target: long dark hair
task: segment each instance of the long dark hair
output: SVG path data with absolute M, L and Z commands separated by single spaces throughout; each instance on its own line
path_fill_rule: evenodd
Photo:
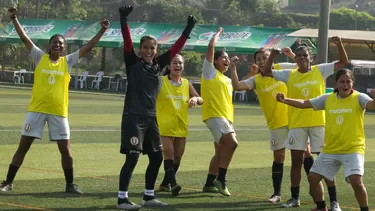
M 56 38 L 62 38 L 64 42 L 64 44 L 66 44 L 66 40 L 64 36 L 60 34 L 54 34 L 54 36 L 53 34 L 49 40 L 49 45 L 50 45 L 51 45 L 51 42 Z M 51 51 L 50 46 L 49 47 L 48 55 L 49 54 L 51 54 Z
M 345 67 L 337 71 L 335 75 L 335 80 L 337 83 L 338 79 L 342 76 L 340 75 L 348 74 L 353 82 L 354 82 L 355 78 L 354 80 L 353 72 L 349 69 L 352 65 L 349 64 L 348 67 Z M 335 88 L 334 91 L 334 93 L 338 93 L 338 88 Z

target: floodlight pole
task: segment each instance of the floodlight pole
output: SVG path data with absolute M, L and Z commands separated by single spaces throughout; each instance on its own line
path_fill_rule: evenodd
M 331 0 L 320 0 L 320 15 L 318 41 L 317 62 L 318 64 L 327 62 L 328 50 L 328 34 L 329 28 L 330 14 Z

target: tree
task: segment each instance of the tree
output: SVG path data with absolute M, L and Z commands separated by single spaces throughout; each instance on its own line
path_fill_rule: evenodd
M 257 1 L 258 3 L 257 7 L 257 11 L 261 12 L 277 14 L 280 13 L 280 8 L 277 2 L 273 0 L 260 0 L 262 1 Z
M 101 50 L 101 48 L 99 47 L 95 47 L 88 52 L 86 54 L 84 57 L 86 60 L 86 68 L 89 68 L 90 64 L 91 61 L 98 56 Z
M 194 15 L 197 19 L 199 24 L 200 23 L 204 23 L 204 21 L 200 10 L 197 8 L 189 6 L 183 6 L 176 4 L 170 4 L 166 5 L 162 6 L 163 13 L 162 11 L 163 17 L 162 19 L 166 22 L 173 23 L 186 23 L 187 17 L 190 15 Z
M 193 76 L 197 76 L 201 74 L 202 70 L 202 62 L 201 55 L 198 53 L 191 51 L 183 51 L 181 55 L 183 56 L 185 62 L 184 67 L 185 70 L 184 71 L 186 75 Z
M 91 4 L 91 1 L 87 0 L 69 0 L 64 2 L 66 5 L 58 8 L 60 9 L 55 12 L 59 15 L 56 16 L 60 18 L 60 19 L 77 20 L 81 20 L 86 19 L 87 15 L 87 11 L 86 11 L 85 7 L 93 7 L 93 4 Z M 59 1 L 59 3 L 63 3 L 61 2 Z

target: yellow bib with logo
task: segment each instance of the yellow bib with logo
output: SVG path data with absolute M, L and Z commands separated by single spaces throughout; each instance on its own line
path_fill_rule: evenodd
M 281 81 L 277 81 L 271 77 L 264 77 L 260 74 L 255 75 L 255 85 L 259 102 L 261 108 L 264 113 L 269 129 L 274 129 L 289 125 L 288 124 L 288 107 L 286 104 L 280 103 L 276 101 L 276 93 L 282 93 L 287 94 L 287 88 L 285 83 Z
M 162 76 L 162 86 L 158 94 L 156 106 L 157 111 L 156 112 L 157 121 L 159 126 L 160 134 L 161 136 L 180 137 L 187 137 L 188 133 L 188 104 L 187 102 L 190 98 L 189 81 L 185 79 L 182 79 L 182 83 L 179 87 L 174 85 L 169 81 L 168 76 Z
M 202 106 L 202 117 L 203 121 L 204 121 L 210 118 L 220 117 L 228 120 L 233 123 L 234 119 L 234 109 L 232 101 L 233 89 L 230 79 L 221 72 L 216 69 L 216 75 L 211 80 L 206 80 L 202 74 L 201 81 L 201 97 L 203 98 L 204 102 Z
M 364 155 L 365 149 L 364 119 L 365 110 L 362 109 L 359 103 L 358 96 L 359 92 L 354 91 L 351 95 L 345 98 L 338 98 L 336 92 L 329 95 L 326 101 L 325 108 L 326 123 L 325 130 L 325 145 L 322 150 L 322 152 L 330 154 L 345 154 L 358 153 Z
M 28 110 L 30 112 L 35 112 L 60 116 L 64 117 L 68 117 L 68 90 L 71 77 L 70 76 L 68 70 L 68 65 L 66 57 L 60 57 L 56 63 L 53 63 L 50 59 L 48 54 L 44 54 L 34 72 L 34 84 L 33 84 L 31 101 Z
M 312 70 L 306 73 L 301 73 L 296 69 L 292 70 L 289 77 L 287 85 L 288 93 L 288 97 L 294 99 L 301 99 L 306 100 L 317 97 L 325 93 L 325 82 L 323 77 L 320 71 L 317 66 L 312 66 Z M 324 126 L 325 124 L 325 120 L 324 111 L 315 111 L 311 108 L 312 109 L 301 109 L 290 106 L 288 107 L 289 117 L 289 129 L 305 127 Z

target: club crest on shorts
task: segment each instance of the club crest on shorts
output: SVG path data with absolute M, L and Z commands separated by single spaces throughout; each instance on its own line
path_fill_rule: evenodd
M 292 137 L 290 137 L 289 140 L 289 144 L 292 145 L 295 143 L 295 139 Z
M 271 141 L 272 146 L 276 146 L 278 144 L 277 140 L 273 139 Z
M 139 139 L 136 137 L 134 136 L 130 138 L 130 143 L 133 145 L 137 145 L 139 143 Z
M 31 125 L 29 124 L 25 124 L 24 129 L 25 131 L 30 132 L 31 130 Z

